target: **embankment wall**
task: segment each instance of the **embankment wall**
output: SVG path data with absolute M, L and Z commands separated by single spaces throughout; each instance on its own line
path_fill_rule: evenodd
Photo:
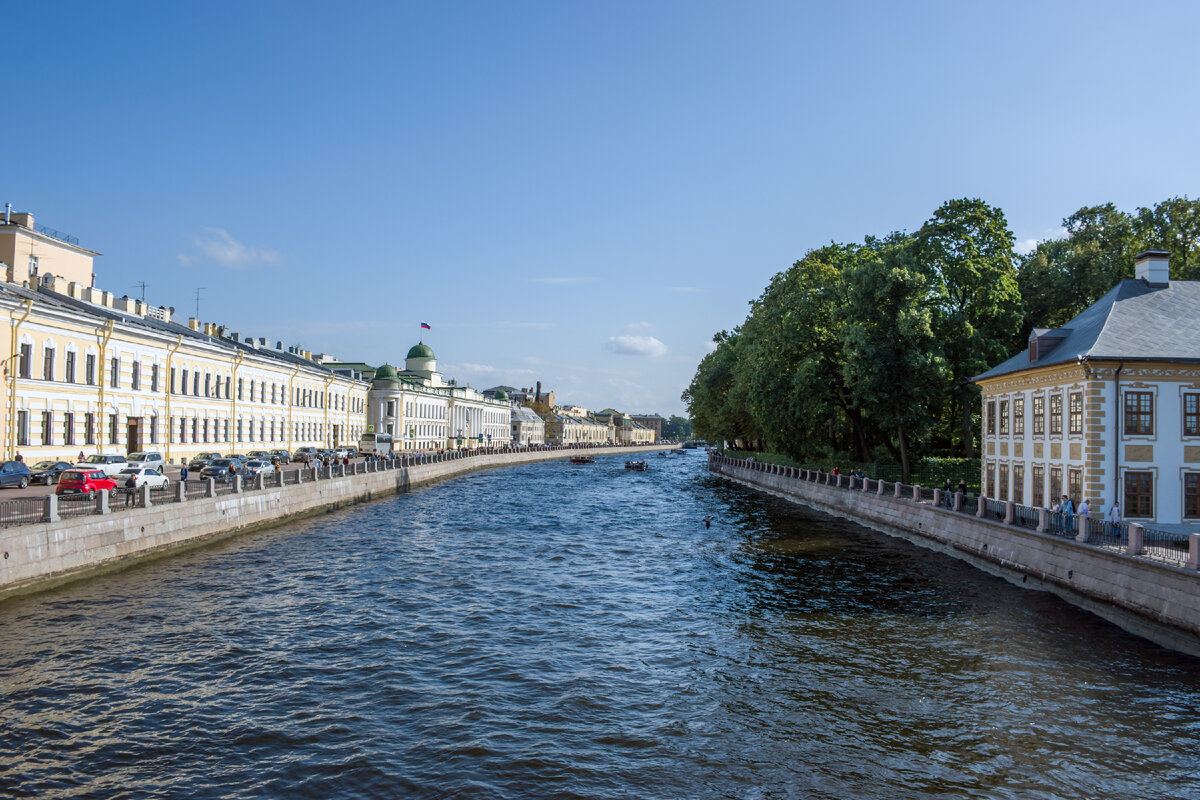
M 806 479 L 803 472 L 712 456 L 708 469 L 737 482 L 950 555 L 1025 588 L 1048 591 L 1127 630 L 1166 647 L 1200 657 L 1200 574 L 1194 569 L 1129 556 L 1117 551 L 950 510 L 912 499 L 849 489 Z
M 317 479 L 306 469 L 304 482 L 296 483 L 93 515 L 11 527 L 0 531 L 0 597 L 35 591 L 101 571 L 122 568 L 139 561 L 203 544 L 218 538 L 280 524 L 285 521 L 375 499 L 468 472 L 539 461 L 560 460 L 575 455 L 609 455 L 668 449 L 672 446 L 658 445 L 651 447 L 607 447 L 598 449 L 509 452 L 475 456 Z

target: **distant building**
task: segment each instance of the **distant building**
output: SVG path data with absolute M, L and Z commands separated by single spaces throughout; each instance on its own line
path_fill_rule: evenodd
M 545 423 L 540 416 L 531 409 L 524 406 L 515 405 L 510 408 L 512 431 L 512 439 L 514 443 L 525 445 L 540 445 L 546 443 L 545 432 Z
M 653 432 L 653 443 L 658 443 L 662 438 L 662 428 L 664 420 L 658 413 L 652 414 L 632 414 L 630 415 L 633 420 Z
M 1117 499 L 1125 519 L 1158 524 L 1200 524 L 1200 318 L 1200 281 L 1170 281 L 1168 252 L 1149 250 L 1136 257 L 1136 278 L 1124 280 L 1060 329 L 1034 329 L 1026 350 L 974 378 L 982 390 L 983 492 L 989 497 L 1047 508 L 1065 493 L 1077 503 L 1088 498 L 1093 516 L 1103 515 Z
M 503 390 L 493 391 L 490 397 L 472 388 L 445 381 L 438 371 L 434 351 L 421 341 L 408 351 L 403 371 L 385 363 L 372 373 L 367 406 L 367 432 L 392 434 L 398 450 L 470 449 L 507 444 L 512 436 L 510 400 Z

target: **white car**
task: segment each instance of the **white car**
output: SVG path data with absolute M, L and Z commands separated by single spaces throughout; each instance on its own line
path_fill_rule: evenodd
M 161 472 L 165 466 L 165 460 L 162 454 L 157 452 L 133 452 L 128 457 L 129 466 L 136 466 L 156 469 Z
M 169 479 L 156 469 L 145 467 L 131 467 L 121 471 L 116 478 L 118 488 L 126 488 L 126 483 L 130 475 L 135 476 L 136 489 L 148 484 L 152 488 L 166 488 L 169 484 Z
M 107 477 L 112 478 L 130 466 L 124 456 L 95 454 L 88 457 L 74 466 L 77 468 L 87 470 L 103 470 Z
M 259 474 L 269 474 L 275 472 L 275 467 L 269 460 L 257 459 L 252 459 L 246 463 L 245 467 L 248 474 L 252 475 Z

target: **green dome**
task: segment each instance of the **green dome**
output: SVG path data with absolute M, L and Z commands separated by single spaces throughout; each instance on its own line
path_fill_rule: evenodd
M 504 390 L 497 390 L 494 395 L 494 399 L 498 401 L 507 401 L 509 398 L 507 394 Z
M 373 378 L 373 382 L 383 381 L 394 382 L 399 382 L 399 377 L 395 368 L 385 363 L 376 370 Z
M 419 341 L 418 345 L 413 346 L 407 354 L 406 359 L 426 358 L 431 359 L 435 358 L 434 353 L 430 347 Z

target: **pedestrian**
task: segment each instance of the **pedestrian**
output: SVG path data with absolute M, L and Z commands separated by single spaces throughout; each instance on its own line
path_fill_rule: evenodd
M 1062 507 L 1061 503 L 1056 499 L 1052 504 L 1050 511 L 1051 511 L 1052 526 L 1056 532 L 1061 531 L 1062 527 L 1061 511 Z
M 234 478 L 237 474 L 237 468 L 235 462 L 231 461 L 228 468 L 227 477 L 228 480 L 231 484 L 233 482 Z
M 959 480 L 958 487 L 958 492 L 962 493 L 965 497 L 967 490 L 967 485 L 964 478 Z
M 186 483 L 188 479 L 189 471 L 188 467 L 185 463 L 181 468 L 180 473 L 180 482 Z
M 136 474 L 131 473 L 128 477 L 124 484 L 126 496 L 126 508 L 130 507 L 132 504 L 137 485 Z
M 1063 525 L 1062 528 L 1064 533 L 1068 533 L 1072 531 L 1074 526 L 1074 518 L 1075 508 L 1073 503 L 1067 495 L 1063 495 L 1061 499 L 1060 507 Z
M 343 455 L 342 463 L 344 467 L 348 467 L 350 463 L 350 459 L 349 459 L 348 455 L 344 456 Z
M 1090 515 L 1090 506 L 1088 501 L 1085 497 L 1077 509 L 1078 516 L 1089 517 Z
M 85 455 L 83 450 L 81 450 L 78 457 L 78 462 L 76 463 L 81 463 L 85 461 Z
M 1108 512 L 1108 521 L 1115 526 L 1118 526 L 1121 522 L 1121 512 L 1119 502 L 1114 501 Z

